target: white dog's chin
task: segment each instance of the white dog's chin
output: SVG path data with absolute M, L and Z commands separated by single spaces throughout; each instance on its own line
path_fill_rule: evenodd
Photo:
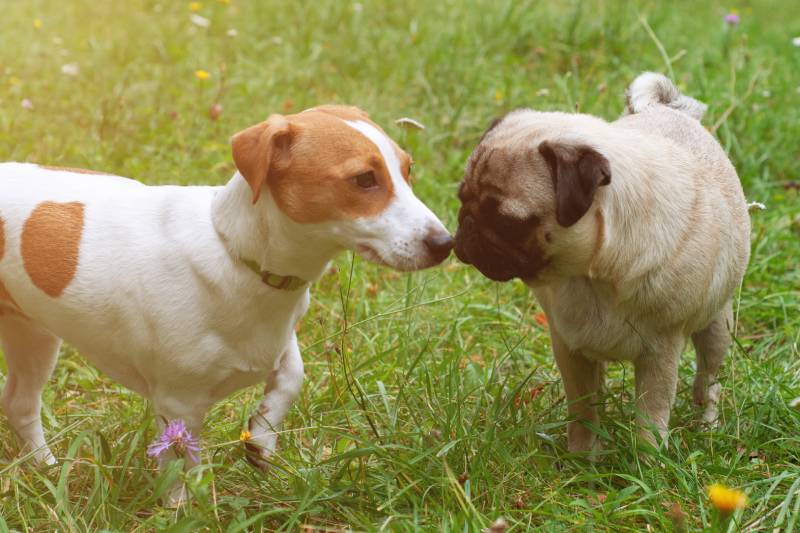
M 380 253 L 372 247 L 365 245 L 360 245 L 355 249 L 358 254 L 369 262 L 397 270 L 403 272 L 408 272 L 420 270 L 434 265 L 433 259 L 427 256 L 421 257 L 411 257 L 397 256 L 386 258 Z

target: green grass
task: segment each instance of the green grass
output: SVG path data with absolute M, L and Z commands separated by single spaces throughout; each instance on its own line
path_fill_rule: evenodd
M 148 404 L 104 377 L 67 347 L 46 392 L 45 427 L 60 464 L 38 469 L 19 457 L 9 424 L 0 416 L 0 530 L 226 531 L 319 530 L 480 531 L 502 515 L 514 531 L 670 531 L 669 506 L 679 502 L 693 531 L 710 527 L 714 515 L 704 492 L 715 481 L 744 489 L 751 500 L 728 530 L 793 531 L 800 528 L 800 413 L 787 405 L 800 394 L 800 211 L 796 187 L 800 130 L 800 50 L 790 43 L 800 32 L 800 10 L 790 1 L 767 0 L 740 3 L 741 25 L 726 29 L 721 19 L 731 6 L 718 2 L 364 1 L 362 5 L 336 0 L 305 2 L 204 0 L 200 14 L 212 22 L 207 30 L 190 23 L 188 1 L 4 1 L 0 21 L 0 160 L 22 160 L 111 171 L 152 183 L 223 184 L 234 171 L 227 142 L 231 134 L 276 112 L 296 111 L 324 102 L 352 103 L 365 109 L 416 158 L 416 192 L 454 229 L 457 206 L 455 192 L 467 156 L 491 118 L 518 106 L 590 112 L 610 119 L 620 115 L 624 87 L 643 69 L 671 72 L 682 89 L 710 104 L 706 118 L 737 166 L 749 199 L 765 202 L 768 210 L 753 214 L 753 256 L 738 302 L 738 345 L 724 365 L 720 428 L 707 432 L 696 424 L 690 396 L 693 353 L 685 354 L 668 451 L 643 461 L 632 434 L 631 367 L 612 364 L 602 436 L 608 454 L 596 465 L 565 452 L 565 403 L 545 328 L 532 319 L 538 306 L 521 283 L 495 284 L 450 258 L 441 269 L 401 276 L 345 254 L 314 288 L 312 306 L 299 333 L 308 375 L 301 398 L 289 415 L 271 473 L 256 472 L 244 461 L 237 437 L 261 392 L 256 386 L 219 403 L 207 419 L 203 436 L 205 464 L 188 480 L 195 497 L 187 510 L 161 508 L 157 498 L 178 472 L 159 475 L 144 451 L 155 430 Z M 392 120 L 411 115 L 428 127 L 422 132 L 400 130 Z M 210 120 L 207 109 L 218 101 L 224 108 L 218 120 Z M 78 64 L 78 76 L 61 74 L 66 63 Z M 204 83 L 193 75 L 199 68 L 212 73 Z M 20 107 L 26 97 L 34 109 Z

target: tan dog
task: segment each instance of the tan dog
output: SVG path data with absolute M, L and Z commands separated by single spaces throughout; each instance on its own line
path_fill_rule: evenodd
M 595 437 L 588 424 L 597 424 L 597 395 L 602 385 L 605 360 L 629 360 L 635 365 L 637 409 L 641 435 L 655 443 L 651 428 L 664 438 L 676 391 L 679 358 L 690 335 L 697 352 L 697 373 L 694 383 L 694 402 L 705 406 L 703 418 L 709 422 L 716 420 L 719 389 L 716 375 L 730 342 L 732 295 L 741 282 L 748 262 L 750 223 L 740 182 L 723 149 L 699 123 L 706 106 L 682 94 L 662 75 L 644 73 L 628 89 L 628 114 L 612 123 L 588 115 L 538 112 L 526 109 L 514 111 L 492 125 L 470 157 L 459 195 L 462 202 L 455 251 L 462 261 L 473 264 L 490 279 L 503 281 L 518 277 L 531 287 L 549 319 L 554 352 L 565 386 L 571 420 L 567 430 L 570 451 L 588 451 L 595 447 Z

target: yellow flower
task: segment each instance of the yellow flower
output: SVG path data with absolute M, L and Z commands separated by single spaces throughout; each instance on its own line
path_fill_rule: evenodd
M 219 0 L 217 1 L 221 4 L 226 4 L 226 5 L 231 3 L 231 0 Z
M 201 69 L 195 71 L 195 75 L 200 81 L 206 80 L 211 76 L 209 72 Z
M 191 2 L 189 5 L 190 10 L 196 12 L 201 10 L 202 8 L 202 3 L 198 2 Z
M 22 81 L 18 78 L 13 76 L 8 79 L 9 86 L 15 86 L 20 84 L 21 82 Z
M 34 19 L 33 23 L 33 27 L 36 29 L 41 29 L 43 25 L 43 24 L 42 20 L 37 18 L 38 19 Z
M 250 431 L 246 430 L 242 430 L 240 434 L 239 440 L 243 442 L 249 441 L 252 437 L 252 435 Z
M 496 90 L 494 96 L 494 97 L 497 102 L 501 102 L 502 101 L 504 97 L 503 93 L 499 90 Z
M 708 490 L 708 495 L 711 501 L 720 513 L 727 515 L 738 509 L 743 508 L 747 505 L 747 497 L 742 491 L 728 488 L 721 484 L 712 484 Z

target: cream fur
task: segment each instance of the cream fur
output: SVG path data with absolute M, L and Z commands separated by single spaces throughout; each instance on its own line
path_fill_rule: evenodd
M 486 134 L 477 153 L 493 153 L 492 164 L 470 187 L 473 195 L 483 181 L 503 190 L 500 212 L 522 219 L 535 214 L 540 222 L 530 237 L 550 263 L 528 282 L 549 319 L 555 353 L 575 421 L 569 425 L 570 450 L 591 450 L 595 444 L 594 435 L 583 422 L 597 423 L 596 402 L 605 361 L 628 360 L 635 365 L 637 404 L 644 439 L 654 442 L 650 429 L 664 437 L 677 384 L 677 365 L 688 338 L 693 337 L 698 354 L 698 373 L 695 383 L 695 401 L 705 405 L 705 420 L 714 419 L 719 391 L 716 374 L 730 340 L 732 298 L 743 277 L 749 258 L 750 221 L 738 175 L 719 144 L 696 120 L 705 106 L 683 95 L 665 77 L 646 72 L 628 90 L 629 114 L 611 123 L 592 116 L 522 110 L 511 113 Z M 560 227 L 555 220 L 552 174 L 536 152 L 537 146 L 542 142 L 592 147 L 610 162 L 610 185 L 599 187 L 589 210 L 574 226 Z

